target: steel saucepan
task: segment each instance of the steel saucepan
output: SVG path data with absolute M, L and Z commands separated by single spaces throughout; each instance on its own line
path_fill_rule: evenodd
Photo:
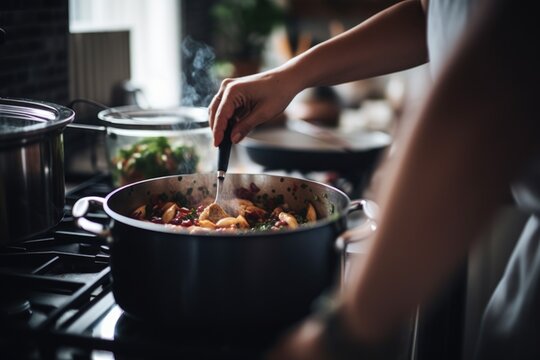
M 155 196 L 191 196 L 195 201 L 215 193 L 216 177 L 214 173 L 162 177 L 130 184 L 115 190 L 104 198 L 90 197 L 79 199 L 72 209 L 80 227 L 108 239 L 111 249 L 111 267 L 114 299 L 127 314 L 142 321 L 179 326 L 189 324 L 190 328 L 221 329 L 228 331 L 239 329 L 278 330 L 290 325 L 309 313 L 313 301 L 338 279 L 340 254 L 335 247 L 336 238 L 346 229 L 346 216 L 350 211 L 362 209 L 365 200 L 351 201 L 345 193 L 328 185 L 308 180 L 274 175 L 255 174 L 227 174 L 223 191 L 229 194 L 240 188 L 248 188 L 254 183 L 260 190 L 256 195 L 263 197 L 281 197 L 293 209 L 302 209 L 308 200 L 314 205 L 320 220 L 308 226 L 303 226 L 294 230 L 239 233 L 212 232 L 207 234 L 192 234 L 159 224 L 136 220 L 130 217 L 132 211 Z M 84 216 L 92 202 L 101 205 L 112 222 L 106 227 L 89 221 Z
M 0 246 L 24 239 L 30 236 L 47 230 L 58 224 L 64 214 L 65 193 L 63 131 L 68 124 L 72 122 L 75 114 L 71 109 L 48 102 L 14 98 L 0 98 Z

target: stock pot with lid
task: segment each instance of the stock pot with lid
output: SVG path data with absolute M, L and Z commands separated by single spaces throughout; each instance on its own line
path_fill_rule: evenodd
M 53 227 L 62 219 L 65 199 L 63 132 L 67 125 L 72 122 L 75 114 L 73 110 L 53 103 L 19 98 L 0 98 L 0 246 L 24 239 Z

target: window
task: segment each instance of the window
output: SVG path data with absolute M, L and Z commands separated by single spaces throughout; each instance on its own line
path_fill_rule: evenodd
M 144 96 L 149 106 L 156 107 L 176 106 L 180 103 L 181 64 L 180 59 L 180 33 L 181 5 L 179 0 L 69 0 L 70 33 L 90 33 L 123 30 L 129 30 L 130 34 L 129 48 L 130 55 L 131 81 L 143 91 Z M 100 54 L 96 56 L 106 56 L 106 54 Z

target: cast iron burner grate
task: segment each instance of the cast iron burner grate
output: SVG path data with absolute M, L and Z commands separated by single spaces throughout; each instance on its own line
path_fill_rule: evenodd
M 0 248 L 0 288 L 3 293 L 0 297 L 0 353 L 9 354 L 18 358 L 42 358 L 34 346 L 39 334 L 46 334 L 66 328 L 77 319 L 79 313 L 88 308 L 110 289 L 110 273 L 108 248 L 102 246 L 94 236 L 78 229 L 71 215 L 71 207 L 78 198 L 86 193 L 103 196 L 110 191 L 105 176 L 101 175 L 77 186 L 66 197 L 65 216 L 58 225 L 49 231 L 22 242 Z M 103 213 L 97 212 L 89 215 L 93 220 L 103 222 L 108 221 Z
M 30 348 L 21 343 L 22 339 L 31 339 L 35 335 L 55 329 L 62 329 L 75 321 L 79 313 L 110 290 L 110 273 L 108 248 L 104 246 L 92 235 L 78 229 L 70 213 L 71 208 L 80 193 L 88 192 L 98 195 L 105 195 L 111 188 L 105 189 L 106 179 L 102 176 L 92 179 L 78 187 L 67 195 L 64 217 L 58 225 L 49 231 L 22 242 L 0 248 L 0 288 L 3 292 L 0 296 L 0 350 L 5 347 L 0 353 L 15 351 L 16 357 L 30 357 L 28 353 L 18 353 L 23 348 Z M 108 220 L 103 213 L 97 212 L 89 215 L 96 221 L 104 222 Z

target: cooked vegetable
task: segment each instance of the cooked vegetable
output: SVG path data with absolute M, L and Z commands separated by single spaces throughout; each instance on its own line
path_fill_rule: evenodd
M 316 221 L 316 217 L 317 217 L 315 209 L 311 203 L 308 203 L 306 214 L 306 219 L 309 221 Z
M 280 212 L 278 216 L 279 220 L 284 221 L 290 228 L 295 229 L 299 226 L 298 222 L 294 216 L 288 213 L 284 212 Z
M 149 178 L 169 175 L 195 172 L 198 164 L 199 159 L 195 151 L 194 147 L 185 145 L 179 146 L 171 146 L 166 137 L 153 137 L 144 139 L 126 148 L 119 150 L 118 154 L 113 160 L 113 175 L 116 183 L 123 185 L 133 182 Z
M 149 203 L 138 207 L 132 212 L 131 216 L 137 219 L 170 226 L 178 226 L 186 228 L 193 233 L 205 233 L 209 231 L 275 231 L 285 229 L 296 229 L 304 224 L 312 223 L 318 220 L 315 208 L 310 202 L 306 202 L 305 208 L 297 212 L 289 208 L 288 204 L 282 203 L 283 197 L 278 195 L 271 198 L 263 195 L 264 204 L 255 203 L 246 199 L 237 199 L 229 201 L 224 204 L 227 212 L 223 211 L 219 205 L 215 208 L 221 211 L 213 211 L 212 198 L 209 197 L 195 204 L 189 202 L 188 197 L 173 195 L 171 199 L 163 194 L 158 196 L 153 196 Z

